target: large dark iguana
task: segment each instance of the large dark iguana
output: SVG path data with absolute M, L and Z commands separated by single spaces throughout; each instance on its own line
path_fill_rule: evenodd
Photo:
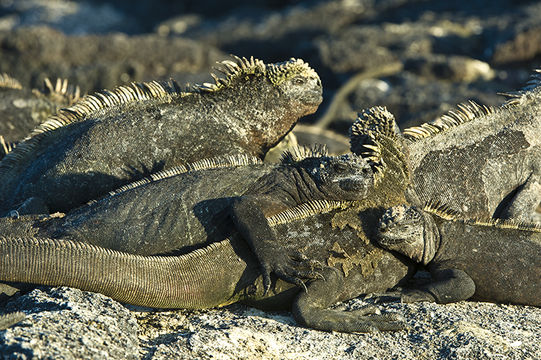
M 37 89 L 32 89 L 24 88 L 18 81 L 7 74 L 0 74 L 0 134 L 7 144 L 13 143 L 21 140 L 40 124 L 62 107 L 70 106 L 80 98 L 80 91 L 79 87 L 69 86 L 67 80 L 58 79 L 54 84 L 47 77 L 44 81 L 43 88 Z
M 215 84 L 206 83 L 188 91 L 181 91 L 176 83 L 166 84 L 155 82 L 128 85 L 86 96 L 74 105 L 61 111 L 42 124 L 0 162 L 0 212 L 14 209 L 29 198 L 38 198 L 52 211 L 66 211 L 141 177 L 151 171 L 155 171 L 217 155 L 244 154 L 261 157 L 288 132 L 300 117 L 315 111 L 322 100 L 322 87 L 317 73 L 301 60 L 292 59 L 283 63 L 265 64 L 259 60 L 234 57 L 236 61 L 222 61 L 220 70 L 226 75 L 222 78 L 215 77 Z
M 401 299 L 406 302 L 423 301 L 436 301 L 440 303 L 448 303 L 472 298 L 477 300 L 501 303 L 510 303 L 541 306 L 541 227 L 537 225 L 529 225 L 507 220 L 463 220 L 455 213 L 438 204 L 427 206 L 424 210 L 414 207 L 403 205 L 396 206 L 387 210 L 381 220 L 379 227 L 379 244 L 388 249 L 396 251 L 428 267 L 434 281 L 418 290 L 407 290 Z
M 140 191 L 154 187 L 154 207 L 141 207 L 132 222 L 126 223 L 124 214 L 116 221 L 121 208 L 110 207 L 115 211 L 79 216 L 77 221 L 58 220 L 73 228 L 56 239 L 35 237 L 60 228 L 47 220 L 50 227 L 22 226 L 24 217 L 17 219 L 2 219 L 7 230 L 11 224 L 11 236 L 0 242 L 0 279 L 54 285 L 66 285 L 103 293 L 121 301 L 147 306 L 169 308 L 200 308 L 224 305 L 240 300 L 255 304 L 278 307 L 293 302 L 293 311 L 298 321 L 308 326 L 326 330 L 350 331 L 391 330 L 402 326 L 386 317 L 363 317 L 361 313 L 347 313 L 326 309 L 332 303 L 357 296 L 362 293 L 385 290 L 397 284 L 412 273 L 413 267 L 401 257 L 374 246 L 369 240 L 385 208 L 403 202 L 408 175 L 402 151 L 393 133 L 389 131 L 375 135 L 369 132 L 372 139 L 364 154 L 371 165 L 374 181 L 360 201 L 353 202 L 317 200 L 301 204 L 270 216 L 267 220 L 278 243 L 282 244 L 286 253 L 300 253 L 302 258 L 320 262 L 327 266 L 317 270 L 323 277 L 309 282 L 307 291 L 297 294 L 300 287 L 277 280 L 268 292 L 259 271 L 259 263 L 240 233 L 231 230 L 232 224 L 220 229 L 213 222 L 225 218 L 222 209 L 232 202 L 218 197 L 217 202 L 199 201 L 191 208 L 179 201 L 168 202 L 163 200 L 173 195 L 172 187 L 164 186 L 160 191 L 167 194 L 159 198 L 158 185 L 182 175 L 150 181 L 112 196 L 96 203 L 104 209 L 125 194 L 137 194 L 123 207 L 137 207 L 137 201 L 147 201 Z M 85 241 L 116 248 L 124 247 L 142 253 L 158 253 L 183 246 L 204 244 L 213 241 L 205 247 L 177 256 L 147 256 L 128 254 L 90 244 Z M 201 181 L 202 186 L 194 186 L 196 179 L 185 189 L 201 194 L 214 191 L 213 186 L 226 187 L 228 167 L 221 172 L 222 177 L 212 176 L 214 182 Z M 205 231 L 201 233 L 196 226 L 185 226 L 182 233 L 170 231 L 175 220 L 187 224 L 192 213 L 209 221 L 197 225 Z M 109 236 L 110 229 L 100 232 L 109 217 L 123 232 L 104 240 L 102 234 Z M 158 236 L 156 220 L 167 228 L 168 239 Z M 347 182 L 346 189 L 359 193 L 358 188 Z M 341 175 L 343 162 L 331 169 Z M 143 232 L 135 225 L 142 222 L 149 224 Z M 78 231 L 83 225 L 95 231 Z M 157 207 L 162 207 L 161 215 L 155 216 Z M 299 162 L 311 162 L 318 159 L 308 158 Z M 236 170 L 245 170 L 248 166 L 239 166 Z M 72 212 L 65 217 L 76 219 Z M 73 241 L 78 235 L 82 241 Z
M 515 94 L 513 99 L 500 107 L 481 106 L 472 102 L 459 106 L 459 110 L 451 112 L 435 122 L 403 130 L 404 144 L 408 150 L 411 168 L 412 186 L 418 197 L 418 205 L 433 201 L 446 204 L 466 217 L 486 217 L 509 218 L 524 221 L 541 221 L 541 214 L 535 210 L 541 201 L 541 73 L 531 83 L 529 88 Z M 351 132 L 363 134 L 364 128 L 355 123 Z
M 341 201 L 362 200 L 374 185 L 374 174 L 370 163 L 363 158 L 353 154 L 331 157 L 317 151 L 290 153 L 280 165 L 266 164 L 253 157 L 241 156 L 209 159 L 153 174 L 151 179 L 145 179 L 115 191 L 105 198 L 74 210 L 63 217 L 52 217 L 45 220 L 40 217 L 22 217 L 18 219 L 1 219 L 4 234 L 31 233 L 41 237 L 66 238 L 124 252 L 143 255 L 163 254 L 183 248 L 219 241 L 230 234 L 232 228 L 251 229 L 257 226 L 258 230 L 271 233 L 265 218 L 307 202 L 320 200 Z M 271 234 L 261 239 L 246 238 L 267 270 L 265 281 L 269 285 L 268 276 L 271 270 L 281 277 L 295 281 L 291 276 L 306 277 L 296 272 L 293 265 L 280 247 L 270 249 L 270 255 L 267 247 L 278 245 Z M 244 204 L 249 204 L 249 215 L 242 212 Z M 230 212 L 238 214 L 231 219 Z

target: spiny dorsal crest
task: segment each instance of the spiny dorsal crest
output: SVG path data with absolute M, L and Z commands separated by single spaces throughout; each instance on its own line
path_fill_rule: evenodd
M 57 79 L 54 85 L 49 78 L 45 78 L 43 84 L 43 90 L 34 89 L 33 93 L 38 96 L 46 96 L 50 98 L 59 103 L 63 103 L 69 105 L 71 105 L 78 101 L 81 97 L 81 92 L 79 86 L 69 86 L 67 79 L 56 78 Z
M 10 76 L 6 73 L 1 73 L 0 76 L 0 88 L 14 89 L 18 90 L 23 88 L 20 82 L 16 79 Z
M 176 82 L 172 80 L 171 84 L 154 81 L 146 83 L 133 83 L 129 85 L 123 85 L 118 87 L 113 90 L 103 90 L 94 94 L 85 96 L 73 105 L 67 108 L 61 109 L 56 114 L 51 116 L 43 123 L 36 128 L 11 152 L 4 158 L 0 164 L 0 174 L 3 174 L 23 160 L 26 156 L 32 152 L 42 138 L 54 130 L 72 123 L 85 120 L 87 116 L 99 110 L 106 108 L 143 100 L 155 98 L 165 98 L 174 95 L 182 95 L 180 88 Z
M 503 106 L 512 106 L 516 105 L 520 103 L 520 99 L 534 92 L 541 93 L 541 69 L 535 69 L 529 80 L 526 85 L 526 86 L 519 90 L 514 92 L 500 93 L 498 94 L 509 98 L 508 101 Z
M 310 217 L 318 214 L 327 213 L 336 209 L 344 209 L 355 204 L 353 201 L 341 201 L 319 200 L 312 201 L 301 204 L 267 218 L 267 222 L 271 227 Z
M 429 201 L 423 206 L 423 210 L 429 213 L 437 216 L 443 219 L 450 220 L 454 220 L 459 218 L 459 212 L 453 209 L 449 206 L 438 201 Z
M 105 197 L 108 198 L 149 183 L 176 176 L 182 174 L 195 171 L 240 166 L 245 166 L 257 164 L 261 164 L 263 162 L 258 158 L 250 155 L 242 154 L 234 155 L 223 156 L 205 159 L 183 165 L 176 166 L 168 169 L 151 174 L 149 176 L 137 181 L 125 185 L 108 193 Z M 93 200 L 87 203 L 91 204 L 98 201 L 97 200 Z
M 462 218 L 459 212 L 440 202 L 428 202 L 422 209 L 432 215 L 435 215 L 443 219 L 452 221 L 461 222 L 470 225 L 490 227 L 505 229 L 514 229 L 535 232 L 541 232 L 541 224 L 523 222 L 514 220 L 491 218 L 469 218 L 471 219 Z
M 361 140 L 363 135 L 368 131 L 372 131 L 375 134 L 392 138 L 396 138 L 399 133 L 399 130 L 396 123 L 394 115 L 383 106 L 376 106 L 368 109 L 364 109 L 358 116 L 357 120 L 352 125 L 350 129 L 350 139 L 353 148 L 355 142 Z
M 433 136 L 446 130 L 481 117 L 494 113 L 494 108 L 489 106 L 477 104 L 476 102 L 470 100 L 468 103 L 458 104 L 456 110 L 452 110 L 432 122 L 421 124 L 423 125 L 408 128 L 403 131 L 404 137 L 414 141 Z
M 349 131 L 350 139 L 350 148 L 353 153 L 362 154 L 372 149 L 365 145 L 373 145 L 380 139 L 384 137 L 392 139 L 397 139 L 399 131 L 395 121 L 394 115 L 387 110 L 386 107 L 377 106 L 364 110 L 358 114 L 357 120 L 352 125 Z
M 290 60 L 284 62 L 273 64 L 266 64 L 261 60 L 252 57 L 248 58 L 231 55 L 235 61 L 227 60 L 220 62 L 214 69 L 222 73 L 225 77 L 220 77 L 213 73 L 210 73 L 214 80 L 214 84 L 210 83 L 204 83 L 201 85 L 195 85 L 194 90 L 205 92 L 213 92 L 224 88 L 233 86 L 236 82 L 241 81 L 247 76 L 257 76 L 266 77 L 272 84 L 276 86 L 294 76 L 299 75 L 318 77 L 317 73 L 311 68 L 303 60 L 291 58 Z
M 328 147 L 324 144 L 315 144 L 310 146 L 297 145 L 290 148 L 283 152 L 281 158 L 280 162 L 283 164 L 294 164 L 299 162 L 307 158 L 321 157 L 325 157 L 329 156 Z
M 399 152 L 394 156 L 402 156 L 403 150 L 398 135 L 400 133 L 393 114 L 388 111 L 385 107 L 378 106 L 363 110 L 358 114 L 358 118 L 352 125 L 350 129 L 350 147 L 352 152 L 359 155 L 368 160 L 374 171 L 376 181 L 381 179 L 386 165 L 383 153 L 384 149 L 383 140 L 387 143 L 392 143 L 394 148 Z
M 7 142 L 3 136 L 1 134 L 0 137 L 0 159 L 7 155 L 8 154 L 16 147 L 16 143 Z

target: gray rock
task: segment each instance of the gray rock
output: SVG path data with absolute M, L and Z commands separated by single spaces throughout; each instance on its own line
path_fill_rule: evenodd
M 47 27 L 36 27 L 7 32 L 0 32 L 0 47 L 2 54 L 0 58 L 0 73 L 5 72 L 17 79 L 25 86 L 40 87 L 44 77 L 54 77 L 68 78 L 71 84 L 80 86 L 84 93 L 111 88 L 134 81 L 142 81 L 174 78 L 181 84 L 194 79 L 207 81 L 210 77 L 208 73 L 211 66 L 215 65 L 216 61 L 226 59 L 227 55 L 213 47 L 182 38 L 164 38 L 154 34 L 134 36 L 130 37 L 121 33 L 103 35 L 69 36 Z
M 122 305 L 102 295 L 64 287 L 58 288 L 40 287 L 9 302 L 2 312 L 22 311 L 27 315 L 25 320 L 0 333 L 0 353 L 3 359 L 83 359 L 139 359 L 138 324 L 133 314 Z
M 378 359 L 415 358 L 440 359 L 535 359 L 541 350 L 538 338 L 541 325 L 541 309 L 533 307 L 504 305 L 476 302 L 463 302 L 445 305 L 426 303 L 408 304 L 392 303 L 380 306 L 403 315 L 408 325 L 409 331 L 359 334 L 329 333 L 297 327 L 289 312 L 267 312 L 237 304 L 225 308 L 195 311 L 161 311 L 122 305 L 102 295 L 66 288 L 50 288 L 42 287 L 9 303 L 7 311 L 21 310 L 28 314 L 27 319 L 11 328 L 0 333 L 0 353 L 7 359 L 47 358 L 52 359 L 92 358 L 129 359 L 195 359 Z M 368 298 L 352 300 L 339 306 L 347 311 L 374 303 Z

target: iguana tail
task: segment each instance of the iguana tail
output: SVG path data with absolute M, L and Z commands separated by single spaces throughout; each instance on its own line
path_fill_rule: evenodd
M 251 271 L 245 271 L 251 266 L 245 262 L 246 256 L 237 254 L 229 240 L 211 244 L 204 248 L 193 251 L 185 255 L 173 256 L 143 256 L 128 254 L 83 243 L 66 240 L 57 240 L 46 238 L 20 237 L 18 238 L 0 238 L 0 280 L 56 286 L 68 286 L 104 294 L 119 301 L 136 305 L 159 308 L 180 308 L 199 309 L 226 305 L 239 300 L 242 296 L 243 288 L 258 275 L 257 266 Z M 253 278 L 249 280 L 247 274 L 254 274 Z

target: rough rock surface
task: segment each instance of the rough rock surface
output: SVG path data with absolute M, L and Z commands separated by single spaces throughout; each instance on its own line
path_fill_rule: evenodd
M 52 288 L 40 287 L 6 305 L 2 312 L 21 311 L 28 315 L 26 319 L 14 326 L 0 333 L 0 353 L 4 359 L 30 359 L 35 358 L 68 359 L 78 358 L 93 359 L 107 358 L 120 359 L 139 359 L 139 343 L 137 335 L 139 327 L 133 314 L 119 303 L 102 295 L 69 288 Z
M 130 37 L 122 33 L 98 35 L 67 36 L 48 27 L 28 27 L 10 31 L 0 31 L 0 72 L 6 72 L 20 81 L 24 86 L 39 87 L 45 77 L 59 77 L 69 79 L 71 84 L 79 85 L 84 92 L 91 92 L 102 89 L 110 89 L 122 83 L 174 78 L 181 84 L 195 81 L 207 81 L 208 71 L 217 61 L 226 59 L 227 55 L 213 47 L 183 38 L 166 39 L 153 34 L 145 34 Z M 203 78 L 200 73 L 206 73 Z
M 0 332 L 0 352 L 5 359 L 51 358 L 58 359 L 86 358 L 137 359 L 314 359 L 394 359 L 398 358 L 437 359 L 496 359 L 535 359 L 540 352 L 539 333 L 541 326 L 541 309 L 533 307 L 504 305 L 476 302 L 463 302 L 445 305 L 427 303 L 409 304 L 392 303 L 385 307 L 391 311 L 396 311 L 405 317 L 409 330 L 392 333 L 352 334 L 330 333 L 302 328 L 296 325 L 289 312 L 267 312 L 241 305 L 235 305 L 222 309 L 195 311 L 159 311 L 122 305 L 102 295 L 66 288 L 51 288 L 41 287 L 10 302 L 5 311 L 21 310 L 28 314 L 27 319 L 7 330 Z M 370 299 L 354 299 L 339 307 L 347 310 L 359 308 L 371 303 Z

